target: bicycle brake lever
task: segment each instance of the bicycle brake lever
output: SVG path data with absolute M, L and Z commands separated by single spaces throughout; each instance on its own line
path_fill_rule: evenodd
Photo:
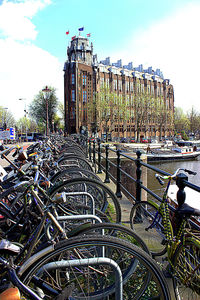
M 157 174 L 155 174 L 155 176 L 158 181 L 161 185 L 164 185 L 164 181 L 162 180 L 161 179 L 159 175 Z
M 198 172 L 191 171 L 187 169 L 184 169 L 184 171 L 191 175 L 196 175 L 197 173 Z

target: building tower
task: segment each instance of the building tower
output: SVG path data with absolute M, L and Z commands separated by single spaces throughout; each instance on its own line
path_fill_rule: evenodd
M 96 56 L 93 56 L 93 45 L 89 42 L 88 38 L 78 36 L 71 41 L 71 45 L 68 47 L 67 52 L 68 59 L 64 66 L 64 92 L 65 124 L 65 132 L 69 134 L 80 132 L 82 130 L 87 130 L 87 103 L 91 98 L 93 94 L 93 72 L 95 75 Z

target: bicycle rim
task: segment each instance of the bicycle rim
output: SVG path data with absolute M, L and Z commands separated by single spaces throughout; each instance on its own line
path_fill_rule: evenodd
M 179 245 L 174 256 L 174 270 L 173 281 L 176 298 L 178 300 L 184 299 L 189 299 L 196 300 L 200 299 L 200 244 L 198 240 L 192 239 L 186 239 L 185 243 Z
M 141 235 L 143 239 L 153 256 L 157 256 L 162 255 L 166 252 L 166 246 L 162 244 L 163 241 L 165 237 L 164 231 L 163 220 L 161 213 L 158 213 L 158 214 L 156 219 L 154 223 L 154 218 L 158 211 L 156 206 L 146 201 L 142 201 L 138 203 L 137 203 L 132 207 L 130 215 L 130 221 L 131 227 L 140 237 Z

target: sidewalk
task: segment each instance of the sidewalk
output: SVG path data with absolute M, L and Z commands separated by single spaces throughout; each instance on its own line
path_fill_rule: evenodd
M 21 148 L 22 146 L 25 151 L 31 143 L 32 142 L 22 142 L 24 143 L 16 144 L 4 144 L 4 146 L 11 148 L 17 145 L 19 145 Z M 9 165 L 9 163 L 5 160 L 7 159 L 2 159 L 0 156 L 0 165 L 3 167 L 5 167 Z M 12 156 L 15 150 L 11 150 L 13 151 L 8 155 L 8 158 L 12 161 L 14 159 L 13 156 Z

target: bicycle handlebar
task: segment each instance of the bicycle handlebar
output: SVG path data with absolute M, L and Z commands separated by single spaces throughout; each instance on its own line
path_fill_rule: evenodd
M 17 149 L 19 148 L 18 144 L 17 146 L 10 147 L 10 148 L 8 147 L 7 146 L 5 150 L 5 146 L 1 146 L 0 148 L 1 152 L 0 150 L 0 156 L 4 155 L 7 156 L 12 150 Z
M 176 178 L 177 174 L 181 171 L 183 171 L 189 174 L 190 175 L 195 175 L 198 173 L 187 169 L 182 168 L 178 168 L 174 173 L 174 174 L 167 176 L 162 176 L 158 174 L 155 174 L 155 176 L 159 183 L 162 185 L 164 184 L 164 181 L 162 180 L 168 180 Z

